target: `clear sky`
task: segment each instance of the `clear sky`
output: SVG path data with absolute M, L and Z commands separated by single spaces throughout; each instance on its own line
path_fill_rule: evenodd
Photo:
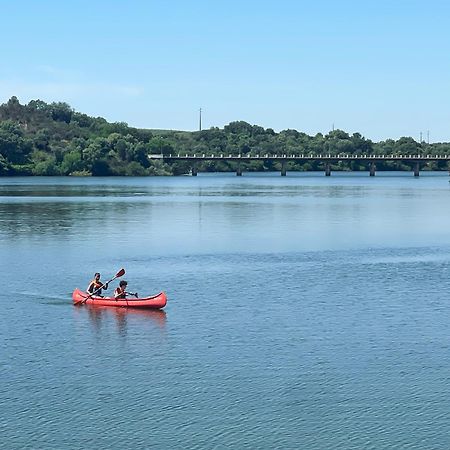
M 28 0 L 16 1 L 0 0 L 1 28 L 0 103 L 15 95 L 22 103 L 38 98 L 47 101 L 65 101 L 77 110 L 112 121 L 124 121 L 136 127 L 193 130 L 198 128 L 198 108 L 203 108 L 203 128 L 222 127 L 231 121 L 242 120 L 278 131 L 291 128 L 312 134 L 328 132 L 334 126 L 352 133 L 357 131 L 376 141 L 404 136 L 419 137 L 421 131 L 425 139 L 429 130 L 431 142 L 450 140 L 450 2 L 435 0 L 422 1 L 392 0 L 342 0 L 214 1 L 192 0 L 128 1 L 110 0 L 72 1 Z

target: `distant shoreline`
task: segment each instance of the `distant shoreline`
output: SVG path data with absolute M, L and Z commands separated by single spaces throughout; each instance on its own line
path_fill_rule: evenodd
M 242 121 L 234 121 L 223 127 L 191 132 L 134 128 L 123 122 L 110 123 L 100 117 L 92 117 L 76 111 L 64 102 L 47 103 L 41 100 L 32 100 L 24 106 L 15 96 L 0 106 L 0 176 L 159 176 L 182 175 L 209 172 L 318 171 L 367 171 L 367 161 L 358 161 L 354 155 L 403 155 L 403 159 L 417 155 L 430 156 L 429 160 L 423 161 L 420 170 L 450 170 L 450 162 L 446 160 L 436 160 L 435 155 L 443 157 L 450 154 L 450 143 L 428 143 L 422 140 L 418 142 L 409 136 L 375 143 L 358 133 L 350 134 L 340 129 L 332 130 L 326 134 L 318 133 L 312 136 L 300 131 L 289 129 L 278 132 Z M 276 156 L 279 161 L 255 157 L 236 166 L 236 161 L 216 160 L 197 160 L 194 166 L 189 160 L 170 161 L 169 155 L 241 155 L 244 159 L 256 154 Z M 282 163 L 280 157 L 291 158 L 297 154 L 314 155 L 328 155 L 337 159 L 343 154 L 351 156 L 348 161 L 331 162 L 329 169 L 324 169 L 323 161 L 313 159 Z M 404 160 L 376 161 L 376 171 L 418 171 Z M 149 159 L 149 155 L 164 155 L 158 159 Z

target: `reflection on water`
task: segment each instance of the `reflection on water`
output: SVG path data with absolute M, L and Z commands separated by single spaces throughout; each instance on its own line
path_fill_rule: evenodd
M 138 257 L 145 253 L 158 255 L 204 253 L 219 251 L 293 251 L 371 246 L 409 244 L 424 245 L 450 241 L 449 233 L 439 224 L 450 221 L 450 212 L 441 206 L 442 198 L 450 197 L 450 188 L 445 175 L 425 176 L 418 180 L 406 175 L 373 178 L 366 176 L 349 174 L 344 176 L 327 177 L 319 176 L 263 177 L 249 176 L 239 180 L 228 176 L 188 178 L 161 178 L 65 180 L 24 180 L 8 179 L 0 188 L 0 243 L 8 247 L 8 240 L 36 245 L 36 240 L 46 240 L 51 249 L 57 235 L 73 249 L 95 249 L 101 240 L 101 253 L 111 256 L 119 252 L 131 253 Z
M 86 305 L 82 306 L 74 306 L 75 309 L 81 308 L 86 309 L 92 326 L 96 333 L 101 333 L 104 323 L 108 326 L 112 318 L 115 320 L 118 334 L 123 337 L 126 337 L 129 324 L 129 318 L 131 315 L 134 321 L 138 320 L 142 321 L 140 326 L 144 320 L 154 328 L 164 331 L 166 324 L 166 312 L 163 310 L 154 310 L 133 308 L 106 307 L 91 305 Z
M 144 321 L 144 320 L 156 326 L 162 330 L 164 330 L 166 325 L 166 312 L 163 310 L 156 310 L 133 308 L 114 308 L 114 313 L 118 323 L 119 323 L 124 327 L 126 327 L 128 317 L 133 316 L 139 318 Z

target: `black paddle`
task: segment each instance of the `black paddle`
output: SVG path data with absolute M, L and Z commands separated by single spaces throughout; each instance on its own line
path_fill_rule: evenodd
M 125 298 L 119 298 L 117 299 L 116 297 L 116 300 L 127 300 L 126 295 L 130 295 L 135 297 L 138 298 L 138 293 L 124 292 L 125 296 Z
M 118 278 L 124 275 L 125 273 L 125 268 L 124 270 L 123 268 L 119 270 L 114 277 L 105 283 L 103 284 L 105 285 L 109 284 L 117 278 Z M 87 300 L 93 296 L 103 288 L 101 287 L 82 300 L 75 303 L 76 304 L 85 304 Z

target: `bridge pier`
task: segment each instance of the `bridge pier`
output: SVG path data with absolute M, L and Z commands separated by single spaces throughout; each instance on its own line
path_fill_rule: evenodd
M 414 168 L 414 175 L 415 177 L 419 177 L 420 167 L 420 163 L 418 162 L 416 162 Z
M 281 164 L 281 176 L 286 176 L 286 163 L 284 160 Z
M 242 170 L 241 163 L 238 163 L 237 165 L 236 176 L 242 176 Z
M 197 166 L 196 164 L 193 164 L 191 170 L 191 175 L 193 176 L 197 176 L 198 171 Z
M 325 165 L 325 176 L 331 176 L 331 167 L 330 163 L 327 162 Z
M 375 176 L 376 168 L 375 162 L 372 161 L 370 164 L 370 176 Z

